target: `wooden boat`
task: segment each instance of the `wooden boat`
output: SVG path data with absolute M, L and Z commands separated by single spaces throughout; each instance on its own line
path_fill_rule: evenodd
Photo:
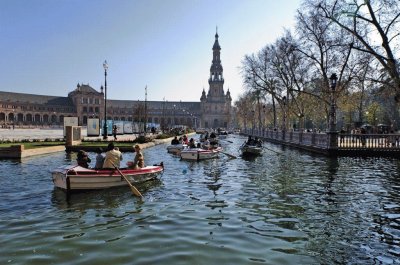
M 94 169 L 86 168 L 75 165 L 69 165 L 67 166 L 59 167 L 52 171 L 52 179 L 55 187 L 68 191 L 100 189 L 123 186 L 129 185 L 116 169 Z M 148 166 L 138 169 L 120 168 L 120 170 L 132 184 L 144 182 L 155 179 L 164 171 L 163 164 L 162 162 L 160 165 Z
M 181 151 L 182 150 L 188 146 L 185 144 L 178 144 L 176 145 L 171 145 L 167 146 L 167 152 L 170 153 L 174 154 L 176 155 L 180 153 Z
M 180 154 L 181 158 L 181 159 L 186 160 L 197 161 L 209 159 L 217 158 L 222 150 L 222 146 L 221 148 L 220 146 L 213 149 L 193 148 L 187 148 L 182 150 Z
M 251 145 L 243 144 L 240 149 L 242 153 L 242 155 L 260 155 L 262 151 L 262 146 L 260 145 Z

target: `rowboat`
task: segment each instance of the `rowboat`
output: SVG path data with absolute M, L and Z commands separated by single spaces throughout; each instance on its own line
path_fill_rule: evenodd
M 193 148 L 187 148 L 182 150 L 180 154 L 181 158 L 181 159 L 186 160 L 197 161 L 216 158 L 220 155 L 218 154 L 223 150 L 220 146 L 213 149 Z
M 102 189 L 129 185 L 116 169 L 96 169 L 86 168 L 75 165 L 69 165 L 57 168 L 52 171 L 52 179 L 55 187 L 68 191 Z M 139 169 L 121 168 L 120 170 L 132 184 L 136 184 L 141 183 L 155 179 L 164 171 L 163 164 L 162 162 L 160 165 L 148 166 Z
M 258 145 L 251 145 L 243 144 L 240 149 L 242 153 L 242 155 L 260 155 L 262 151 L 262 146 Z
M 167 146 L 167 152 L 170 153 L 174 154 L 176 155 L 180 153 L 181 151 L 182 150 L 188 146 L 185 144 L 178 144 L 176 145 L 171 145 Z

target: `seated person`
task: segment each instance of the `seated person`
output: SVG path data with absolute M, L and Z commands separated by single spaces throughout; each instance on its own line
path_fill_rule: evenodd
M 213 132 L 212 131 L 209 137 L 213 139 L 215 139 L 216 138 L 216 134 Z
M 171 145 L 176 145 L 180 144 L 180 142 L 177 137 L 176 135 L 172 141 L 171 140 Z
M 107 150 L 104 161 L 103 168 L 114 168 L 114 165 L 119 168 L 120 166 L 120 162 L 123 158 L 122 157 L 122 153 L 118 150 L 116 150 L 113 143 L 112 142 L 108 144 Z
M 248 136 L 248 139 L 246 143 L 248 145 L 254 145 L 255 144 L 254 141 L 251 136 Z
M 205 149 L 209 149 L 210 147 L 210 142 L 207 137 L 206 137 L 203 143 L 203 148 Z
M 196 146 L 195 142 L 193 138 L 191 138 L 188 144 L 189 148 L 196 148 Z
M 95 170 L 96 169 L 101 169 L 103 166 L 104 160 L 104 156 L 102 154 L 103 151 L 102 148 L 98 148 L 96 152 L 97 153 L 96 158 Z
M 254 143 L 257 147 L 261 147 L 262 145 L 262 141 L 259 139 L 257 138 L 259 137 L 255 137 Z
M 127 162 L 128 167 L 131 168 L 136 169 L 145 167 L 144 161 L 144 157 L 141 151 L 141 149 L 139 145 L 135 145 L 134 148 L 136 154 L 133 162 L 131 161 Z
M 85 168 L 89 168 L 89 164 L 91 161 L 91 160 L 88 156 L 88 155 L 84 150 L 80 150 L 77 155 L 77 161 L 78 165 Z

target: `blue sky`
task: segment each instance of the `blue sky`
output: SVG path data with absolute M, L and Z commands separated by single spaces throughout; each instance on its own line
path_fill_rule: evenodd
M 76 87 L 78 82 L 90 85 L 98 91 L 104 82 L 103 63 L 106 59 L 109 65 L 107 80 L 107 95 L 109 99 L 144 100 L 145 86 L 148 86 L 148 100 L 189 101 L 199 101 L 203 87 L 208 91 L 208 80 L 212 57 L 212 46 L 217 25 L 225 81 L 224 90 L 229 89 L 234 101 L 244 91 L 239 70 L 244 55 L 259 51 L 265 45 L 274 42 L 283 32 L 283 28 L 293 28 L 296 10 L 300 4 L 300 0 L 113 0 L 0 0 L 0 54 L 0 90 L 5 91 L 60 96 L 65 96 Z

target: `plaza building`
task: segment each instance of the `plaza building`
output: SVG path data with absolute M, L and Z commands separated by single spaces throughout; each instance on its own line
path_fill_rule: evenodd
M 150 124 L 159 124 L 163 129 L 179 126 L 210 128 L 229 128 L 232 124 L 232 101 L 229 90 L 225 93 L 223 87 L 224 83 L 223 72 L 220 56 L 221 48 L 218 41 L 218 33 L 216 33 L 213 48 L 213 57 L 210 72 L 208 93 L 203 89 L 200 98 L 200 102 L 162 101 L 117 100 L 107 99 L 107 120 L 120 121 L 143 122 Z M 86 126 L 89 118 L 104 119 L 105 99 L 103 86 L 99 91 L 87 84 L 78 84 L 74 90 L 69 93 L 67 97 L 63 97 L 31 94 L 0 91 L 0 126 L 5 127 L 17 126 L 22 127 L 42 127 L 58 125 L 62 125 L 65 117 L 78 117 L 79 125 Z

